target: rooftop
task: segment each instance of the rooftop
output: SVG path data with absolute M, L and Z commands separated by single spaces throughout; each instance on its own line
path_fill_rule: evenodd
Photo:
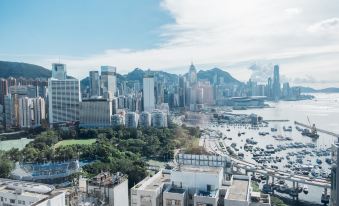
M 55 189 L 54 186 L 44 184 L 29 182 L 14 180 L 8 179 L 4 179 L 0 178 L 0 191 L 3 190 L 23 191 L 28 192 L 39 194 L 47 194 L 51 192 Z
M 218 173 L 222 172 L 223 168 L 219 167 L 209 167 L 199 166 L 183 165 L 181 166 L 179 167 L 181 168 L 176 168 L 176 171 L 194 172 L 207 173 L 211 173 L 220 174 Z
M 171 193 L 176 193 L 181 194 L 185 193 L 186 190 L 182 188 L 172 187 L 167 191 Z
M 146 178 L 133 187 L 133 189 L 148 190 L 155 190 L 161 186 L 165 183 L 170 183 L 170 175 L 168 174 L 163 174 L 162 171 L 158 172 L 158 173 L 151 177 Z
M 234 179 L 233 178 L 233 182 L 232 186 L 229 189 L 229 194 L 227 198 L 228 199 L 233 200 L 237 200 L 246 201 L 247 199 L 248 194 L 249 181 L 248 180 Z

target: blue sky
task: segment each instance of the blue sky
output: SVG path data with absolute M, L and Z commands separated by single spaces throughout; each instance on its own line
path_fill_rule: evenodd
M 209 69 L 213 67 L 219 67 L 226 70 L 242 82 L 252 78 L 259 82 L 265 81 L 272 72 L 272 65 L 280 64 L 282 78 L 294 85 L 314 85 L 339 86 L 339 4 L 334 0 L 262 0 L 112 0 L 2 0 L 0 4 L 0 60 L 27 62 L 50 68 L 52 63 L 60 60 L 67 65 L 69 74 L 78 78 L 85 78 L 90 70 L 98 69 L 102 65 L 115 65 L 118 72 L 124 74 L 137 67 L 147 69 L 163 70 L 176 73 L 185 73 L 193 60 L 198 69 Z M 267 75 L 257 76 L 258 73 Z
M 78 56 L 84 56 L 100 52 L 107 49 L 119 49 L 123 48 L 136 49 L 144 49 L 156 47 L 164 40 L 159 34 L 161 29 L 161 25 L 167 24 L 173 21 L 168 12 L 161 8 L 158 0 L 147 0 L 143 1 L 135 0 L 121 0 L 117 1 L 111 0 L 60 0 L 56 1 L 36 0 L 24 1 L 18 0 L 0 1 L 0 53 L 13 54 L 36 54 L 55 55 Z

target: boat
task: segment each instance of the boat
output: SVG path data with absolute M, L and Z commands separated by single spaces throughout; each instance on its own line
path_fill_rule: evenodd
M 321 199 L 321 203 L 326 204 L 328 204 L 330 199 L 330 195 L 328 194 L 322 193 Z
M 307 185 L 304 185 L 303 188 L 303 192 L 304 194 L 308 194 L 309 191 Z
M 325 161 L 327 164 L 332 164 L 332 159 L 330 158 L 326 158 Z
M 318 159 L 316 160 L 317 164 L 322 164 L 322 160 Z
M 239 138 L 241 135 L 241 133 L 239 131 L 238 134 Z
M 271 132 L 276 132 L 278 130 L 275 128 L 271 128 Z

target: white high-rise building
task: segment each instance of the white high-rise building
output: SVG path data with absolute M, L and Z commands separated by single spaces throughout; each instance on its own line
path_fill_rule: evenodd
M 52 124 L 79 121 L 79 109 L 80 95 L 80 91 L 79 80 L 71 78 L 66 78 L 66 73 L 65 64 L 64 67 L 54 67 L 55 64 L 53 64 L 53 70 L 56 69 L 58 70 L 52 73 L 52 77 L 48 81 L 48 86 L 49 108 L 49 123 Z
M 159 110 L 154 110 L 152 113 L 151 117 L 152 121 L 152 127 L 159 128 L 163 128 L 168 126 L 167 121 L 167 114 L 166 114 L 163 112 Z
M 154 87 L 154 77 L 152 76 L 145 76 L 143 79 L 143 101 L 144 111 L 148 112 L 152 112 L 155 108 L 155 104 Z
M 24 97 L 19 99 L 19 126 L 22 128 L 30 128 L 37 127 L 41 125 L 41 120 L 46 118 L 45 117 L 45 102 L 43 98 L 32 98 Z
M 125 119 L 125 127 L 130 128 L 136 128 L 138 127 L 139 115 L 135 112 L 128 112 L 127 114 L 126 112 Z
M 140 115 L 140 126 L 144 128 L 147 128 L 151 126 L 151 114 L 148 112 L 142 112 Z
M 116 76 L 116 67 L 110 66 L 101 66 L 101 81 L 102 95 L 106 98 L 112 98 L 115 96 L 116 92 L 117 83 Z

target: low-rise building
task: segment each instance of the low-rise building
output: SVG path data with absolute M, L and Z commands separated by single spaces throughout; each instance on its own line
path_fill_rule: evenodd
M 37 206 L 65 206 L 65 193 L 61 192 L 56 192 L 54 186 L 44 184 L 28 182 L 12 180 L 10 179 L 0 179 L 0 206 L 20 206 L 24 205 Z
M 87 194 L 100 200 L 105 203 L 102 205 L 111 206 L 129 206 L 128 189 L 128 180 L 127 176 L 120 173 L 112 174 L 107 172 L 103 172 L 91 179 L 86 181 L 86 192 Z
M 168 126 L 167 121 L 167 114 L 166 114 L 163 112 L 159 110 L 154 110 L 152 113 L 151 120 L 152 118 L 152 127 L 159 128 L 163 128 Z
M 256 193 L 252 194 L 251 181 L 250 177 L 245 175 L 235 175 L 228 179 L 227 180 L 222 167 L 190 166 L 185 165 L 169 171 L 168 170 L 164 170 L 151 177 L 146 178 L 131 189 L 131 205 L 134 206 L 251 206 L 270 206 L 270 199 L 269 195 L 264 195 Z

